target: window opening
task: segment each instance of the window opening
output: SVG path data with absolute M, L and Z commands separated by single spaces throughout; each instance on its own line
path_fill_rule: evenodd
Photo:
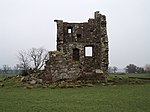
M 72 33 L 72 27 L 68 27 L 68 33 Z
M 73 48 L 73 60 L 75 61 L 79 61 L 79 49 L 75 48 L 74 50 Z
M 81 34 L 77 34 L 77 38 L 81 38 Z
M 80 41 L 81 39 L 81 34 L 77 34 L 77 35 L 76 39 L 75 37 L 76 41 Z
M 89 56 L 89 57 L 93 56 L 93 47 L 89 46 L 90 47 L 85 47 L 85 56 Z

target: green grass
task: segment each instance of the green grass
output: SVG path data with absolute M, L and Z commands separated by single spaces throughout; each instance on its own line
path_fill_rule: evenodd
M 132 85 L 104 86 L 98 86 L 90 88 L 84 88 L 54 89 L 46 88 L 47 89 L 40 88 L 32 89 L 16 88 L 18 87 L 10 88 L 0 88 L 0 108 L 1 112 L 149 112 L 150 106 L 150 88 L 150 84 L 146 84 L 144 85 Z
M 114 74 L 110 74 L 109 76 L 110 78 L 115 77 L 115 76 L 124 78 L 133 77 L 137 77 L 150 78 L 150 74 L 128 74 L 124 75 Z
M 0 74 L 0 80 L 5 79 L 5 78 L 15 76 L 17 74 Z
M 0 112 L 149 112 L 150 108 L 150 83 L 148 83 L 140 85 L 136 84 L 137 85 L 132 85 L 124 84 L 125 85 L 104 86 L 98 85 L 94 87 L 82 88 L 75 88 L 61 89 L 39 88 L 29 89 L 25 89 L 22 87 L 11 86 L 11 81 L 9 85 L 2 88 L 0 88 Z

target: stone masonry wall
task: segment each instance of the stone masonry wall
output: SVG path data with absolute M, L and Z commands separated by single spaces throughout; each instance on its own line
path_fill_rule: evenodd
M 50 59 L 48 61 L 47 66 L 46 64 L 47 69 L 53 77 L 52 80 L 61 79 L 73 79 L 79 77 L 87 78 L 88 77 L 92 79 L 95 78 L 100 79 L 104 79 L 105 81 L 108 71 L 108 63 L 109 65 L 108 56 L 108 39 L 106 25 L 106 16 L 99 13 L 97 10 L 94 14 L 94 18 L 89 18 L 88 22 L 78 23 L 73 23 L 63 22 L 63 20 L 54 20 L 57 24 L 57 51 L 51 52 L 49 54 Z M 86 56 L 86 49 L 87 47 L 91 47 L 92 51 L 92 55 L 90 56 Z
M 47 63 L 46 69 L 47 71 L 48 69 L 47 74 L 48 72 L 51 78 L 52 82 L 54 82 L 62 80 L 91 80 L 89 79 L 96 80 L 101 80 L 99 79 L 103 80 L 105 78 L 96 73 L 96 71 L 94 71 L 94 73 L 86 75 L 86 71 L 84 71 L 84 66 L 80 63 L 78 62 L 80 61 L 71 61 L 73 60 L 69 58 L 68 55 L 64 54 L 63 52 L 57 51 L 50 51 L 49 54 L 50 58 L 49 56 L 49 61 Z
M 69 59 L 67 55 L 62 52 L 58 51 L 50 51 L 49 54 L 50 58 L 49 56 L 49 60 L 47 64 L 47 68 L 50 72 L 51 78 L 52 76 L 52 81 L 54 82 L 60 80 L 70 79 L 74 80 L 72 79 L 78 79 L 76 78 L 80 77 L 81 73 L 81 68 L 79 63 L 78 62 L 74 62 L 70 59 Z

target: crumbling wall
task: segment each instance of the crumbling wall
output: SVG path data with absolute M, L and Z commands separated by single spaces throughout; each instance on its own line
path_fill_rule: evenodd
M 63 20 L 54 20 L 57 24 L 57 51 L 53 52 L 50 52 L 49 55 L 50 59 L 49 59 L 47 64 L 46 65 L 47 71 L 49 71 L 52 76 L 52 80 L 63 79 L 73 79 L 79 77 L 88 78 L 86 77 L 93 79 L 93 78 L 105 80 L 107 75 L 109 62 L 108 59 L 108 41 L 106 25 L 106 16 L 101 14 L 100 14 L 98 10 L 94 15 L 94 18 L 89 18 L 88 22 L 80 23 L 73 23 L 63 22 Z M 89 46 L 92 50 L 91 56 L 86 56 L 86 50 Z
M 47 63 L 47 68 L 45 68 L 49 71 L 52 78 L 52 81 L 58 81 L 63 79 L 64 80 L 68 80 L 72 79 L 73 80 L 78 78 L 79 76 L 80 78 L 81 72 L 81 67 L 79 62 L 77 61 L 72 61 L 72 59 L 68 59 L 70 58 L 64 53 L 59 51 L 50 51 L 49 54 L 50 58 L 49 56 L 49 61 Z
M 99 80 L 104 81 L 105 77 L 103 77 L 103 71 L 99 70 L 100 69 L 96 69 L 92 72 L 89 72 L 85 71 L 84 66 L 78 61 L 73 61 L 68 55 L 63 52 L 57 51 L 50 51 L 49 53 L 49 57 L 50 56 L 48 61 L 47 62 L 46 71 L 47 69 L 46 73 L 48 73 L 51 78 L 52 82 L 54 82 L 62 80 L 85 80 L 83 81 L 90 80 Z

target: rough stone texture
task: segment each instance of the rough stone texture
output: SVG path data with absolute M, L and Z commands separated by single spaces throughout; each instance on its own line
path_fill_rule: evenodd
M 72 61 L 72 59 L 69 59 L 67 54 L 63 53 L 65 52 L 55 51 L 50 51 L 49 54 L 50 58 L 49 56 L 49 61 L 47 63 L 47 67 L 46 65 L 47 69 L 46 67 L 47 73 L 49 73 L 50 74 L 52 78 L 51 78 L 53 82 L 63 79 L 67 79 L 65 80 L 70 79 L 74 80 L 77 79 L 81 74 L 81 66 L 79 62 L 77 61 Z
M 46 64 L 46 69 L 47 73 L 51 76 L 52 81 L 55 81 L 63 79 L 77 79 L 79 78 L 87 80 L 88 79 L 93 79 L 106 81 L 108 70 L 108 63 L 109 65 L 108 56 L 108 40 L 106 26 L 106 16 L 101 14 L 100 14 L 99 11 L 95 12 L 95 16 L 94 19 L 89 18 L 88 22 L 80 23 L 73 23 L 63 22 L 63 20 L 54 20 L 57 24 L 57 51 L 50 51 L 49 54 L 49 59 Z M 86 56 L 85 50 L 87 46 L 92 48 L 92 56 Z

